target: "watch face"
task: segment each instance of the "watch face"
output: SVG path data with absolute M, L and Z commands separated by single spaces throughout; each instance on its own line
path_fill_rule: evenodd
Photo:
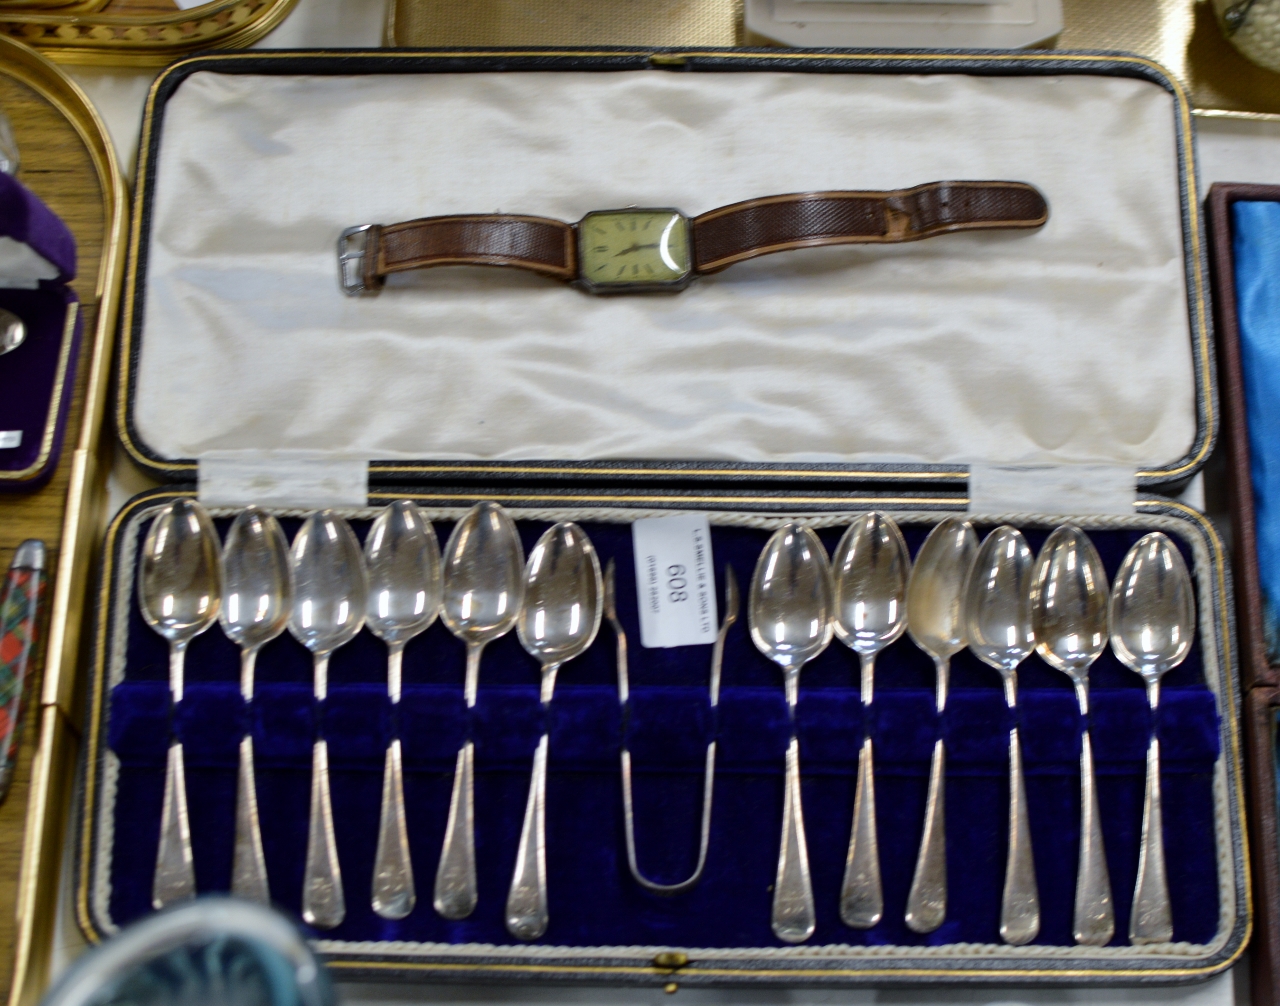
M 588 214 L 579 223 L 579 276 L 587 288 L 611 292 L 638 289 L 680 288 L 691 276 L 691 259 L 688 221 L 679 211 L 664 209 L 605 210 Z

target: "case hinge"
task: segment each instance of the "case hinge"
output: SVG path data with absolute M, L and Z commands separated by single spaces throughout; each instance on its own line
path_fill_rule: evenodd
M 344 458 L 317 451 L 208 451 L 198 459 L 198 492 L 200 501 L 208 506 L 242 506 L 253 504 L 264 506 L 321 509 L 328 507 L 365 507 L 368 501 L 368 459 Z
M 969 470 L 969 512 L 982 514 L 1131 515 L 1136 497 L 1136 474 L 1132 467 L 1102 464 L 1048 464 L 1044 463 L 1004 464 L 972 463 Z

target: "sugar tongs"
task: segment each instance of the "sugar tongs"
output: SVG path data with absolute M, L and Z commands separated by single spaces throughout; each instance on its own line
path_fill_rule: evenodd
M 661 884 L 650 880 L 642 874 L 637 861 L 632 790 L 631 756 L 624 739 L 620 754 L 625 826 L 625 837 L 629 869 L 636 881 L 648 891 L 669 896 L 684 892 L 697 883 L 703 872 L 708 851 L 714 790 L 716 742 L 713 737 L 706 749 L 699 853 L 695 869 L 687 879 L 673 884 Z M 724 644 L 729 629 L 737 619 L 739 604 L 739 591 L 732 568 L 725 566 L 725 612 L 713 647 L 709 687 L 710 705 L 713 711 L 718 705 Z M 617 645 L 616 657 L 619 699 L 625 713 L 629 698 L 628 654 L 626 634 L 617 616 L 615 594 L 615 563 L 610 559 L 605 576 L 605 615 L 615 634 Z

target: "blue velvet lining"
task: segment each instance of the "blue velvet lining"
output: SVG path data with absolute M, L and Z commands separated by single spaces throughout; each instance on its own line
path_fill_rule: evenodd
M 779 673 L 749 642 L 744 616 L 728 635 L 720 708 L 707 705 L 708 646 L 652 650 L 640 648 L 629 525 L 587 524 L 602 560 L 617 559 L 618 610 L 630 637 L 632 698 L 625 718 L 617 703 L 613 635 L 606 624 L 590 652 L 563 668 L 549 717 L 548 854 L 551 924 L 542 942 L 563 945 L 778 946 L 768 921 L 781 822 L 783 753 L 789 730 Z M 803 671 L 798 716 L 805 816 L 819 920 L 812 944 L 996 943 L 1006 838 L 1008 712 L 995 673 L 966 652 L 953 661 L 953 696 L 940 723 L 933 710 L 933 663 L 905 637 L 880 655 L 875 705 L 865 721 L 858 701 L 856 657 L 837 642 Z M 432 911 L 431 893 L 447 812 L 455 754 L 468 725 L 461 697 L 463 649 L 438 622 L 406 650 L 404 699 L 394 712 L 385 696 L 385 648 L 366 631 L 333 656 L 322 720 L 330 751 L 333 800 L 348 912 L 332 939 L 513 943 L 501 920 L 524 808 L 532 751 L 541 730 L 536 666 L 512 633 L 486 649 L 471 729 L 477 745 L 476 819 L 480 901 L 471 918 L 451 923 Z M 201 892 L 229 889 L 238 740 L 244 728 L 253 730 L 264 844 L 273 898 L 295 914 L 299 908 L 308 812 L 311 744 L 320 715 L 311 698 L 310 655 L 287 635 L 266 646 L 258 661 L 258 695 L 247 709 L 238 696 L 236 650 L 216 628 L 192 642 L 187 660 L 187 695 L 171 717 L 185 750 L 196 872 Z M 1216 934 L 1219 908 L 1211 774 L 1220 748 L 1214 698 L 1204 683 L 1199 640 L 1186 663 L 1166 676 L 1160 718 L 1168 863 L 1176 940 L 1204 944 Z M 110 695 L 108 738 L 121 763 L 113 816 L 110 915 L 121 924 L 148 912 L 170 718 L 165 645 L 131 609 L 125 679 Z M 1032 657 L 1021 667 L 1019 712 L 1043 923 L 1038 943 L 1069 945 L 1079 826 L 1079 716 L 1067 678 Z M 1124 944 L 1137 862 L 1149 716 L 1140 681 L 1107 651 L 1094 667 L 1092 724 L 1104 834 L 1116 905 L 1116 944 Z M 865 933 L 842 925 L 837 904 L 851 821 L 856 759 L 864 728 L 876 738 L 879 832 L 886 907 L 883 922 Z M 397 719 L 403 740 L 409 832 L 418 889 L 417 909 L 401 922 L 379 919 L 369 905 L 385 746 Z M 947 922 L 928 937 L 909 932 L 902 920 L 922 826 L 929 757 L 939 732 L 948 742 L 947 815 L 950 896 Z M 634 758 L 640 865 L 653 880 L 685 877 L 696 859 L 703 756 L 709 738 L 720 739 L 715 808 L 706 874 L 692 892 L 669 899 L 647 893 L 629 877 L 624 850 L 617 751 L 624 735 Z M 713 528 L 716 568 L 729 562 L 746 585 L 767 535 L 759 530 Z M 1140 532 L 1110 531 L 1091 534 L 1111 575 Z M 928 528 L 903 528 L 913 554 Z M 528 548 L 547 525 L 520 524 Z M 830 550 L 841 530 L 822 532 Z M 1046 533 L 1027 533 L 1034 549 Z
M 1238 201 L 1232 204 L 1233 249 L 1240 343 L 1255 508 L 1258 569 L 1264 596 L 1264 618 L 1269 650 L 1273 659 L 1280 659 L 1280 633 L 1277 619 L 1280 602 L 1280 202 Z

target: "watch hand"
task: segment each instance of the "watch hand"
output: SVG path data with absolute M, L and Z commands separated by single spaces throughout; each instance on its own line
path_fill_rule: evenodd
M 618 257 L 639 250 L 656 248 L 660 247 L 658 242 L 646 244 L 635 244 L 616 253 L 613 257 Z

